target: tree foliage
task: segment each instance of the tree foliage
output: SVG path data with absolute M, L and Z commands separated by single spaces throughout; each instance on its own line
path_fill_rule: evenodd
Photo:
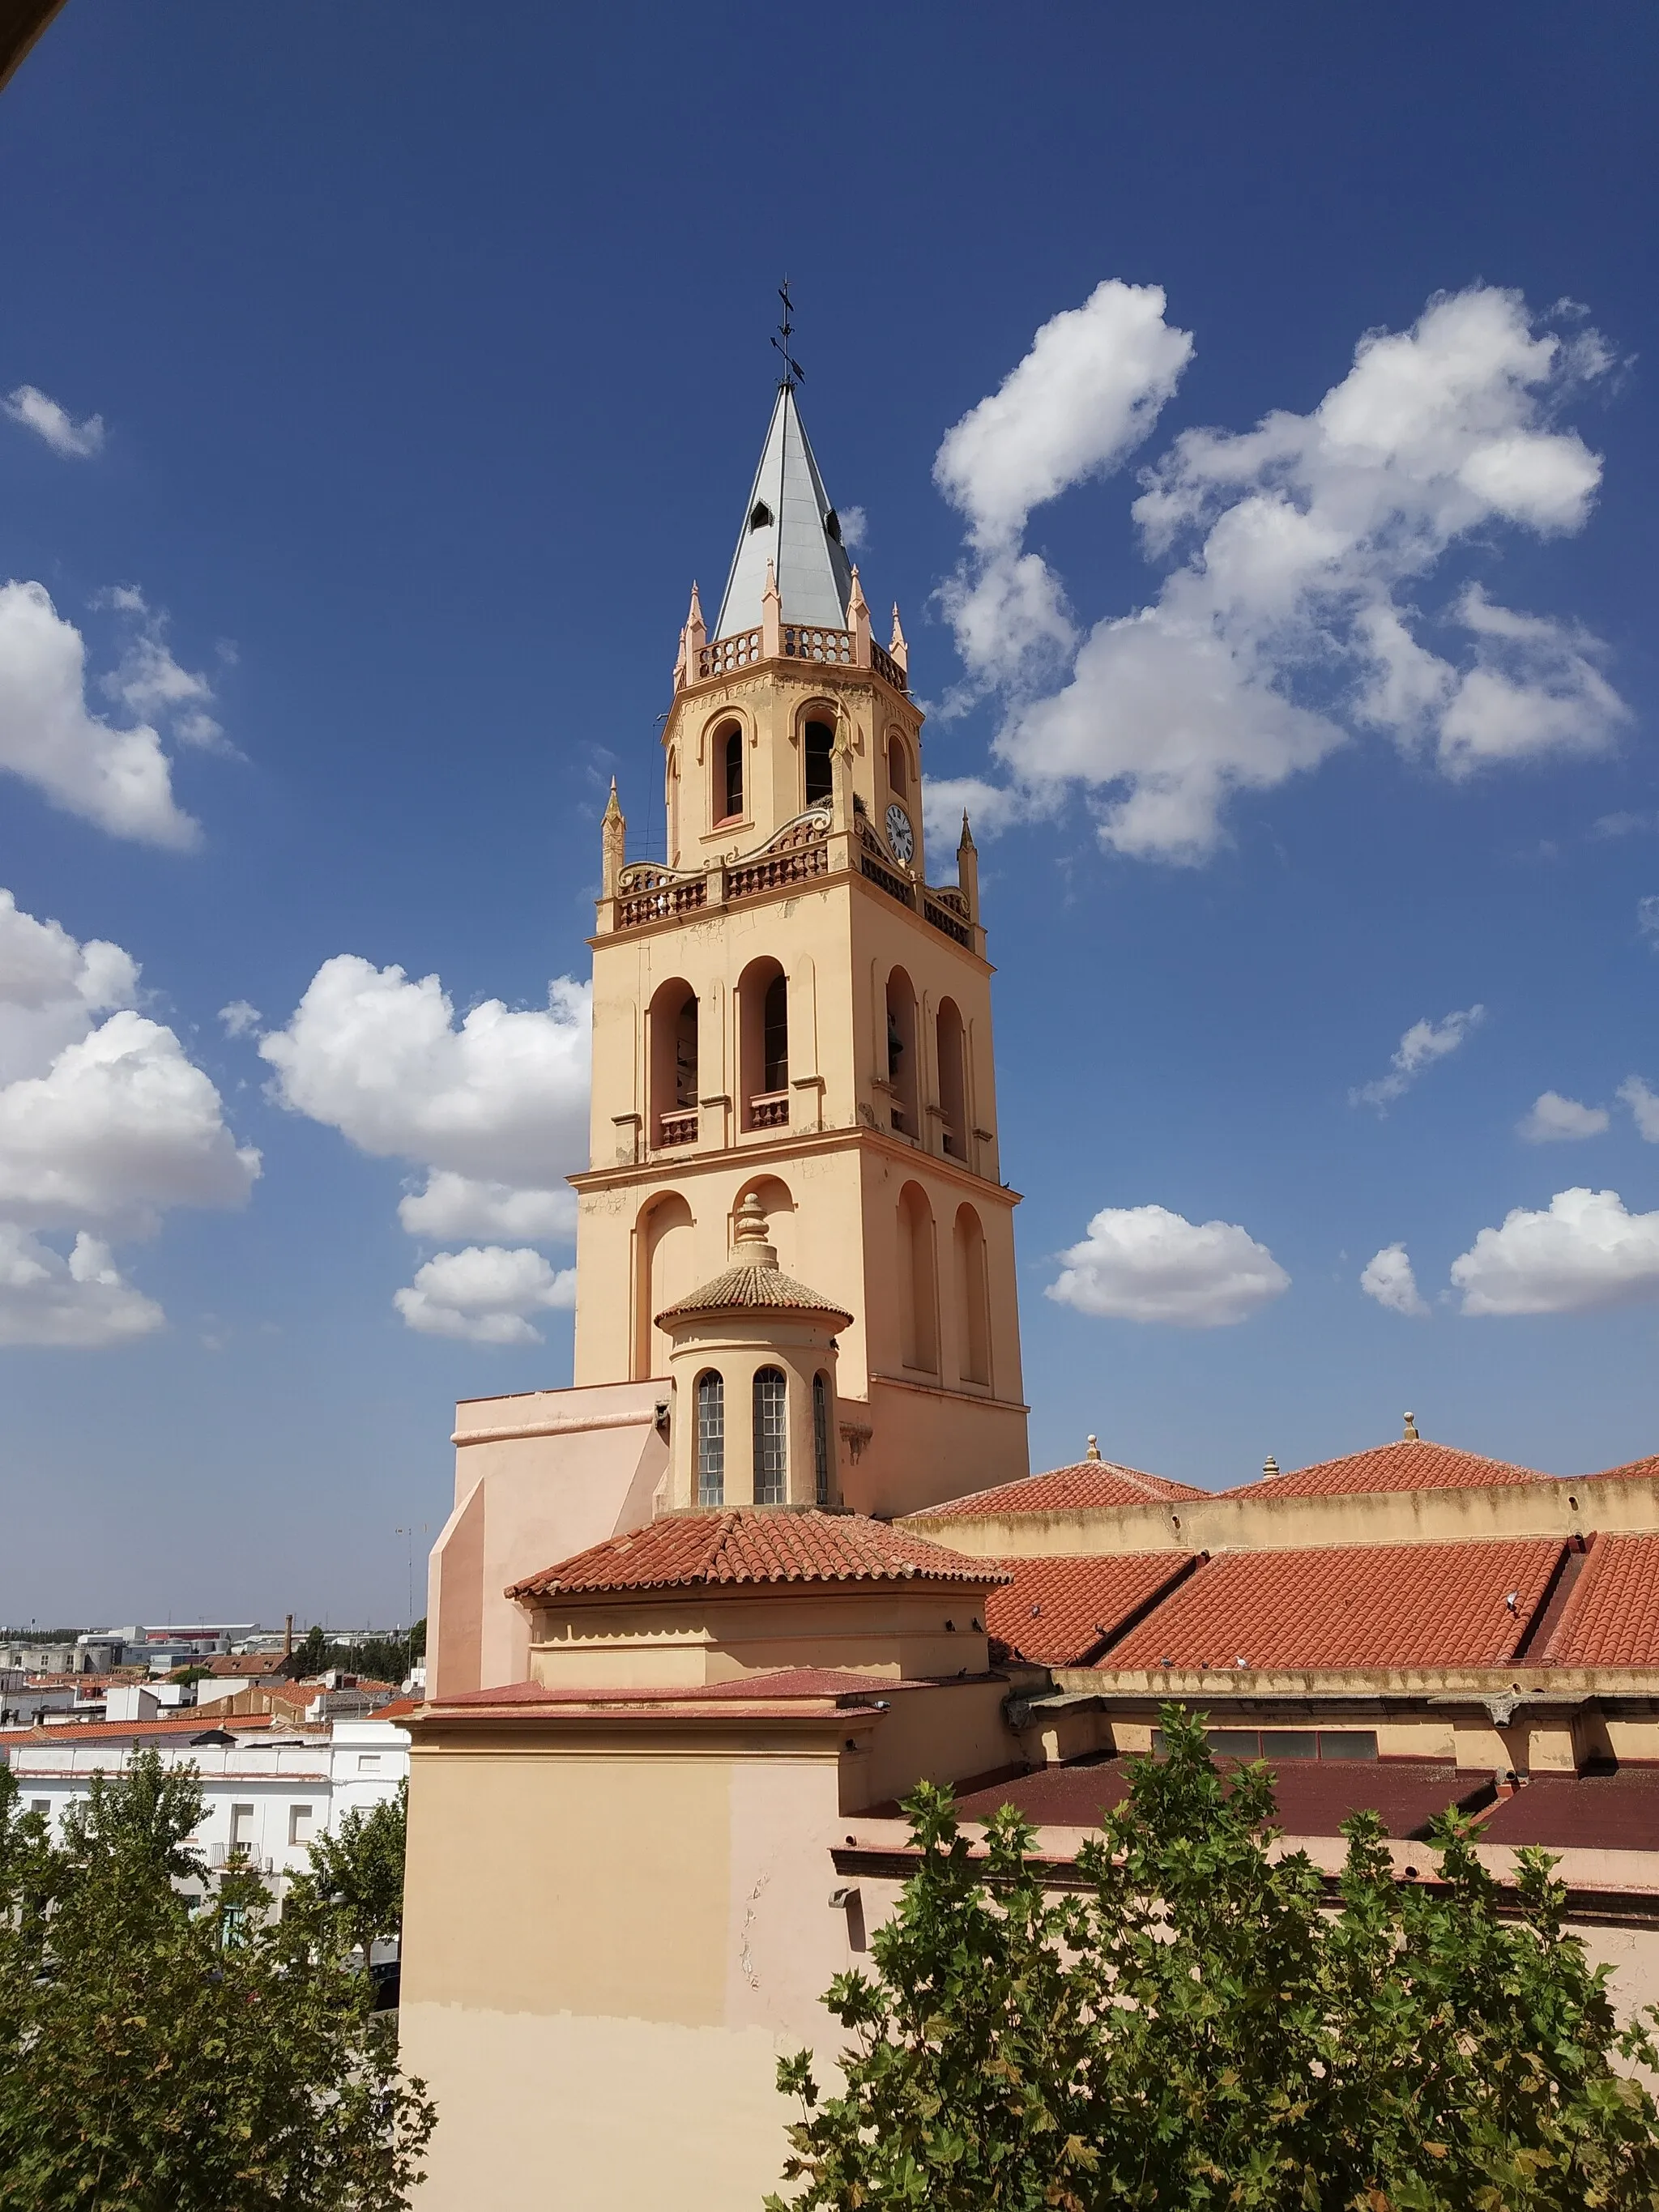
M 988 1824 L 985 1856 L 970 1859 L 947 1791 L 924 1784 L 905 1806 L 921 1863 L 872 1948 L 874 1970 L 837 1976 L 825 2002 L 851 2036 L 842 2094 L 823 2096 L 805 2052 L 780 2063 L 779 2087 L 804 2102 L 786 2167 L 793 2212 L 1086 2212 L 1154 2207 L 1157 2212 L 1635 2212 L 1659 2208 L 1659 2114 L 1647 2092 L 1612 2062 L 1659 2063 L 1649 2025 L 1618 2026 L 1605 1982 L 1563 1927 L 1565 1895 L 1540 1851 L 1518 1854 L 1519 1918 L 1500 1918 L 1497 1891 L 1455 1815 L 1437 1826 L 1441 1882 L 1430 1888 L 1397 1882 L 1376 1814 L 1355 1814 L 1336 1900 L 1306 1855 L 1271 1856 L 1272 1775 L 1261 1765 L 1220 1778 L 1198 1723 L 1171 1707 L 1163 1714 L 1168 1757 L 1131 1763 L 1131 1796 L 1078 1855 L 1085 1892 L 1054 1897 L 1029 1856 L 1035 1832 L 1009 1807 Z
M 434 2118 L 422 2086 L 398 2073 L 393 2018 L 373 2014 L 369 1978 L 328 1929 L 269 1920 L 264 1885 L 239 1867 L 211 1879 L 189 1840 L 200 1821 L 203 1796 L 192 1770 L 167 1768 L 146 1752 L 118 1779 L 98 1778 L 66 1816 L 56 1846 L 39 1815 L 20 1814 L 15 1782 L 0 1767 L 0 2206 L 6 2212 L 398 2212 L 408 2204 Z
M 400 1934 L 407 1821 L 407 1784 L 394 1796 L 362 1811 L 347 1812 L 336 1832 L 319 1836 L 310 1846 L 311 1871 L 293 1886 L 288 1903 L 288 1917 L 347 1950 L 360 1947 L 366 1955 L 374 1942 Z

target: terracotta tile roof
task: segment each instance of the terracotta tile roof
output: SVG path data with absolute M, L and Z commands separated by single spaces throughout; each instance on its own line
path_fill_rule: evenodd
M 396 1722 L 418 1709 L 423 1701 L 420 1697 L 410 1696 L 397 1698 L 362 1717 L 377 1721 Z
M 1659 1480 L 1659 1454 L 1604 1470 L 1595 1480 L 1637 1479 Z
M 1564 1545 L 1553 1537 L 1230 1553 L 1211 1559 L 1097 1663 L 1109 1668 L 1156 1669 L 1167 1659 L 1174 1667 L 1232 1669 L 1241 1656 L 1253 1669 L 1395 1669 L 1414 1667 L 1497 1665 L 1512 1658 L 1563 1555 Z
M 261 1678 L 279 1673 L 286 1662 L 283 1653 L 224 1654 L 216 1655 L 205 1662 L 210 1673 L 218 1677 L 234 1676 Z
M 636 1532 L 617 1536 L 511 1586 L 509 1598 L 689 1587 L 817 1583 L 932 1581 L 984 1585 L 1006 1579 L 1003 1570 L 905 1534 L 860 1515 L 749 1509 L 663 1516 Z
M 1237 1486 L 1221 1495 L 1269 1498 L 1322 1496 L 1420 1489 L 1488 1487 L 1554 1480 L 1546 1474 L 1424 1440 L 1401 1441 Z
M 853 1317 L 834 1302 L 771 1267 L 738 1264 L 654 1317 L 659 1327 L 705 1314 L 755 1310 L 777 1310 L 820 1316 L 840 1328 L 848 1325 Z
M 1659 1667 L 1659 1534 L 1597 1534 L 1543 1656 L 1548 1663 L 1583 1667 Z
M 1109 1462 L 1086 1461 L 945 1501 L 908 1518 L 926 1519 L 990 1517 L 1004 1515 L 1049 1513 L 1206 1498 L 1212 1493 Z
M 1114 1555 L 1006 1558 L 998 1562 L 1014 1579 L 988 1595 L 986 1626 L 994 1640 L 1014 1656 L 1043 1666 L 1073 1666 L 1086 1663 L 1145 1607 L 1192 1571 L 1196 1562 L 1191 1555 L 1167 1552 Z

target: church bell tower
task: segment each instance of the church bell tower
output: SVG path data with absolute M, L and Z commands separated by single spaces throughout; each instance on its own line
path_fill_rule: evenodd
M 1011 1192 L 1000 1180 L 989 985 L 974 848 L 964 817 L 953 884 L 929 884 L 921 805 L 921 726 L 896 607 L 888 647 L 875 642 L 863 589 L 800 420 L 792 364 L 776 399 L 712 631 L 693 586 L 662 742 L 667 823 L 666 862 L 628 860 L 624 818 L 614 789 L 602 829 L 603 879 L 594 939 L 591 1167 L 572 1179 L 580 1196 L 575 1384 L 670 1378 L 672 1345 L 657 1319 L 728 1265 L 740 1212 L 763 1209 L 777 1266 L 853 1316 L 840 1336 L 832 1501 L 893 1515 L 1027 1473 Z M 696 1419 L 690 1405 L 671 1405 L 672 1422 Z

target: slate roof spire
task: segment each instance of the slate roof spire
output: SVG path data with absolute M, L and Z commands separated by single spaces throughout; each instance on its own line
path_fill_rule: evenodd
M 841 538 L 839 520 L 829 500 L 799 411 L 793 378 L 781 383 L 713 635 L 718 639 L 761 625 L 768 563 L 774 568 L 784 622 L 840 629 L 848 627 L 853 584 L 850 563 Z

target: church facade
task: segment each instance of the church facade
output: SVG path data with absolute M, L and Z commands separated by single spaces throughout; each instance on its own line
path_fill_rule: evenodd
M 1209 1715 L 1216 1753 L 1276 1761 L 1284 1828 L 1334 1879 L 1347 1809 L 1384 1810 L 1401 1880 L 1417 1879 L 1427 1820 L 1451 1803 L 1480 1822 L 1482 1862 L 1511 1892 L 1519 1844 L 1559 1847 L 1573 1926 L 1611 1966 L 1621 2005 L 1659 1994 L 1659 1459 L 1571 1481 L 1424 1441 L 1409 1414 L 1400 1442 L 1218 1494 L 1087 1456 L 1047 1474 L 1029 1473 L 1010 1189 L 1002 1179 L 986 942 L 971 835 L 963 823 L 953 884 L 932 881 L 921 805 L 921 731 L 898 618 L 881 647 L 787 380 L 780 388 L 712 631 L 693 587 L 663 734 L 666 855 L 631 860 L 617 794 L 605 811 L 596 933 L 591 1152 L 580 1199 L 574 1387 L 459 1406 L 455 1504 L 431 1558 L 427 1701 L 407 1722 L 412 1741 L 401 2027 L 404 2064 L 431 2087 L 441 2115 L 422 2203 L 454 2212 L 544 2191 L 572 2212 L 732 2212 L 776 2186 L 790 2112 L 774 2086 L 778 2057 L 836 2037 L 819 1998 L 893 1907 L 910 1861 L 897 1802 L 922 1777 L 954 1784 L 969 1819 L 1019 1803 L 1057 1869 L 1126 1786 L 1123 1753 L 1158 1751 L 1160 1704 L 1175 1698 Z

